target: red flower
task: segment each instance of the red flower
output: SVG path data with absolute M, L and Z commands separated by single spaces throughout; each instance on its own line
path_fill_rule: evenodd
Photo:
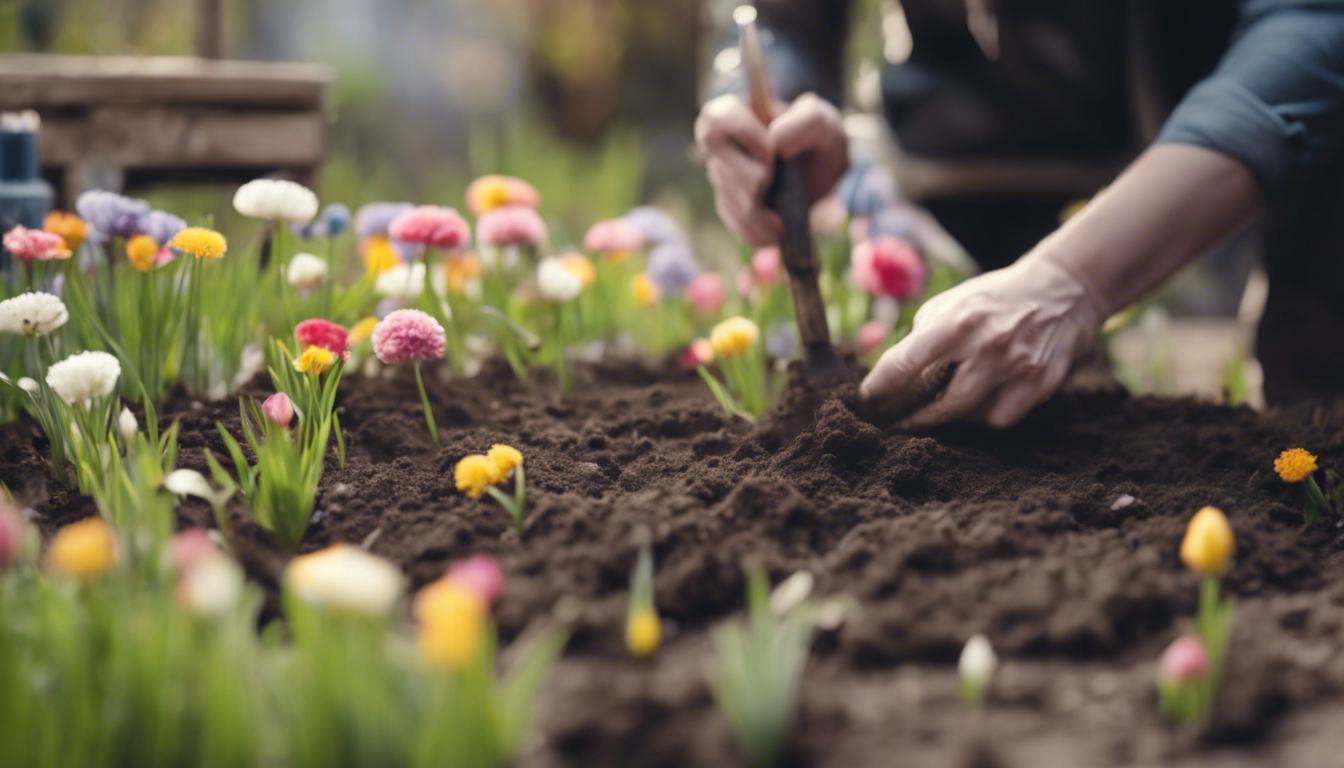
M 320 347 L 338 355 L 346 355 L 348 334 L 346 329 L 336 323 L 323 319 L 310 319 L 299 323 L 295 328 L 294 333 L 301 349 L 311 346 Z
M 859 243 L 852 252 L 852 263 L 855 282 L 862 288 L 875 295 L 889 295 L 899 299 L 905 299 L 915 295 L 922 290 L 927 273 L 926 267 L 913 247 L 904 241 L 894 237 L 882 237 L 872 241 Z

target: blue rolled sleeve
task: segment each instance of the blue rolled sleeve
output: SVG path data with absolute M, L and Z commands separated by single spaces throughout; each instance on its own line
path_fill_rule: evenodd
M 1338 155 L 1344 147 L 1344 1 L 1247 0 L 1241 4 L 1241 23 L 1232 44 L 1213 73 L 1185 95 L 1164 126 L 1156 142 L 1198 145 L 1227 154 L 1243 162 L 1257 179 L 1266 198 L 1272 201 L 1289 193 L 1316 168 Z

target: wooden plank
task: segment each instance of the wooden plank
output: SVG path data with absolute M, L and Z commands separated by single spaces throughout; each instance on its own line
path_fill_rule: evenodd
M 234 166 L 303 167 L 320 165 L 326 150 L 326 117 L 322 111 L 267 112 L 190 108 L 147 108 L 101 107 L 86 116 L 68 117 L 56 114 L 43 121 L 40 138 L 43 163 L 52 168 L 91 162 L 128 169 L 160 167 L 179 169 Z
M 0 56 L 0 109 L 80 107 L 103 104 L 206 104 L 257 107 L 322 107 L 325 90 L 333 76 L 326 66 L 304 63 L 207 60 L 190 57 L 110 57 L 9 54 Z

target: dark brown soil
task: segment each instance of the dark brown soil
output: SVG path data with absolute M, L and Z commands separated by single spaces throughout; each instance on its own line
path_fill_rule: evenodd
M 846 405 L 854 387 L 829 396 L 795 387 L 761 428 L 724 416 L 695 375 L 612 364 L 587 369 L 575 394 L 561 403 L 546 386 L 524 386 L 498 367 L 470 380 L 430 382 L 444 448 L 431 448 L 408 370 L 386 380 L 350 379 L 339 399 L 350 448 L 349 464 L 324 476 L 315 523 L 302 549 L 374 538 L 370 549 L 401 564 L 417 586 L 439 576 L 450 561 L 480 551 L 498 556 L 509 577 L 497 619 L 506 638 L 559 615 L 573 624 L 573 638 L 539 709 L 540 741 L 521 761 L 526 768 L 741 765 L 704 681 L 712 657 L 707 629 L 742 609 L 743 563 L 763 563 L 775 582 L 800 568 L 815 573 L 819 594 L 850 594 L 859 608 L 840 629 L 819 636 L 805 680 L 796 759 L 804 766 L 948 765 L 1063 766 L 1162 765 L 1344 766 L 1344 536 L 1334 525 L 1300 530 L 1300 488 L 1283 485 L 1272 473 L 1272 460 L 1283 447 L 1307 446 L 1329 467 L 1344 468 L 1344 404 L 1304 406 L 1265 414 L 1186 401 L 1131 397 L 1112 389 L 1060 395 L 1011 432 L 958 427 L 919 435 L 879 430 Z M 1166 727 L 1156 714 L 1153 662 L 1194 611 L 1197 583 L 1176 557 L 1187 518 L 1207 503 L 1225 510 L 1237 535 L 1237 556 L 1226 585 L 1239 601 L 1229 675 L 1213 725 L 1200 735 Z M 521 540 L 493 500 L 470 500 L 452 487 L 455 461 L 499 441 L 525 453 L 530 517 Z M 0 470 L 6 483 L 41 511 L 47 529 L 89 513 L 90 502 L 52 493 L 31 423 L 0 429 Z M 666 645 L 652 661 L 633 661 L 623 652 L 621 627 L 639 528 L 652 531 Z M 977 631 L 988 634 L 1003 658 L 978 746 L 956 694 L 955 662 L 963 641 Z M 236 403 L 195 406 L 180 397 L 169 411 L 184 424 L 182 465 L 204 469 L 201 447 L 220 448 L 213 421 L 236 422 Z M 272 590 L 287 556 L 246 526 L 242 555 L 251 575 Z M 206 524 L 206 509 L 188 506 L 183 517 Z

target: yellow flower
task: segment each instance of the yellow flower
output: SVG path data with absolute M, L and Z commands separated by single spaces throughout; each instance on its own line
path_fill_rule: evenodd
M 89 581 L 110 569 L 117 561 L 117 543 L 115 533 L 109 524 L 100 517 L 93 517 L 67 526 L 57 532 L 47 552 L 47 565 L 51 570 L 85 581 Z
M 736 316 L 723 321 L 712 330 L 710 337 L 710 344 L 715 354 L 722 357 L 731 357 L 741 354 L 751 348 L 757 341 L 759 337 L 759 330 L 755 322 L 740 316 Z
M 352 347 L 357 344 L 371 337 L 372 332 L 378 321 L 377 317 L 370 316 L 362 319 L 355 323 L 351 328 L 347 336 L 347 344 Z
M 503 477 L 499 470 L 499 465 L 493 460 L 484 455 L 468 455 L 459 461 L 455 467 L 455 481 L 457 489 L 465 492 L 472 498 L 479 498 L 487 489 L 501 481 Z
M 375 276 L 397 265 L 400 261 L 397 254 L 388 237 L 381 235 L 372 235 L 362 240 L 360 252 L 366 271 L 370 275 Z
M 510 446 L 502 444 L 495 444 L 488 452 L 485 457 L 495 465 L 500 480 L 506 478 L 515 468 L 523 464 L 523 456 L 518 450 Z
M 632 280 L 632 291 L 635 300 L 638 305 L 645 308 L 653 307 L 659 300 L 659 292 L 656 285 L 648 275 L 641 273 Z
M 659 618 L 653 610 L 640 610 L 631 614 L 627 620 L 625 637 L 628 650 L 636 656 L 647 656 L 657 649 L 661 640 L 661 628 Z
M 467 253 L 460 256 L 450 256 L 444 259 L 443 267 L 446 277 L 446 283 L 448 290 L 455 294 L 465 294 L 468 282 L 480 276 L 483 268 L 479 259 L 474 253 Z
M 592 262 L 583 254 L 576 252 L 569 252 L 559 257 L 563 266 L 579 278 L 585 288 L 593 285 L 596 280 L 596 271 Z
M 1302 448 L 1293 448 L 1282 452 L 1274 463 L 1275 472 L 1286 482 L 1304 482 L 1317 468 L 1317 457 Z
M 225 255 L 227 248 L 227 242 L 224 236 L 215 231 L 200 227 L 189 227 L 176 234 L 168 244 L 173 248 L 196 258 L 217 259 L 221 258 Z
M 500 175 L 486 175 L 475 180 L 468 187 L 465 194 L 468 209 L 475 216 L 504 206 L 521 205 L 535 208 L 539 205 L 540 196 L 534 187 L 522 179 Z
M 317 346 L 309 346 L 299 358 L 293 361 L 294 370 L 304 373 L 313 373 L 322 374 L 329 370 L 334 364 L 336 356 L 333 352 Z
M 151 267 L 159 250 L 159 246 L 155 240 L 147 235 L 139 234 L 128 239 L 126 243 L 126 251 L 129 262 L 138 270 L 146 273 Z
M 1191 519 L 1180 549 L 1181 559 L 1190 569 L 1207 576 L 1219 576 L 1227 570 L 1235 548 L 1233 533 L 1224 514 L 1217 508 L 1209 506 L 1202 509 Z
M 486 615 L 485 600 L 476 592 L 449 580 L 442 579 L 427 586 L 416 595 L 413 604 L 413 613 L 418 623 L 417 646 L 422 661 L 432 667 L 459 671 L 472 661 L 481 648 Z
M 78 216 L 72 213 L 57 210 L 49 213 L 44 219 L 43 228 L 47 232 L 59 235 L 65 242 L 66 248 L 71 251 L 76 251 L 87 235 L 87 224 Z

